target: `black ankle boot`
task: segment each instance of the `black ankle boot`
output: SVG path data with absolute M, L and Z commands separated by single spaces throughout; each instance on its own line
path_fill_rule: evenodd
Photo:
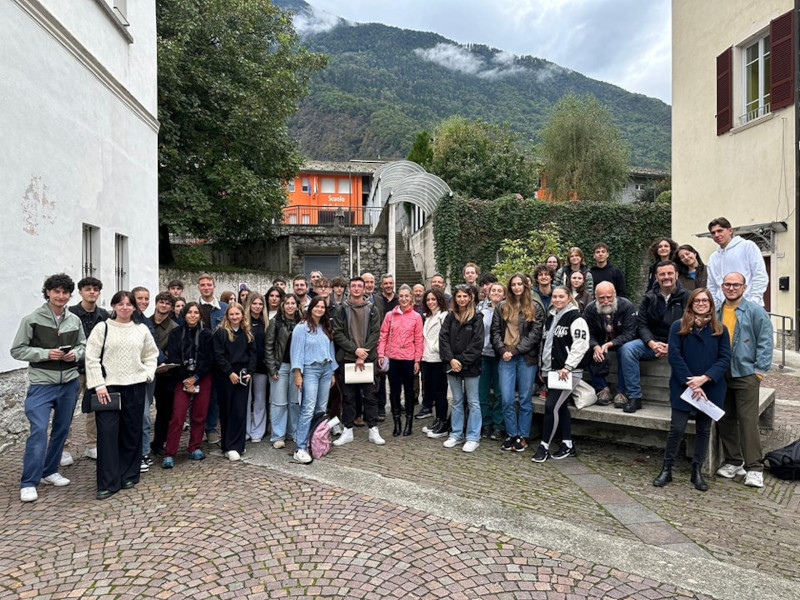
M 672 481 L 672 467 L 665 463 L 662 468 L 662 470 L 658 476 L 653 480 L 653 485 L 657 487 L 663 487 Z
M 703 478 L 701 472 L 701 465 L 697 464 L 692 464 L 692 472 L 690 481 L 694 486 L 697 490 L 705 492 L 709 489 L 707 484 Z
M 396 437 L 401 435 L 402 428 L 401 417 L 399 416 L 393 416 L 394 423 L 393 436 Z
M 406 420 L 405 427 L 402 434 L 404 436 L 410 436 L 412 433 L 413 415 L 407 415 Z

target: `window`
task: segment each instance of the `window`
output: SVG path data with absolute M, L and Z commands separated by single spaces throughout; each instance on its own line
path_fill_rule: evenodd
M 99 228 L 87 224 L 83 224 L 82 243 L 82 277 L 96 276 L 99 266 L 99 251 L 100 247 L 99 234 Z
M 321 193 L 332 194 L 336 192 L 336 179 L 329 177 L 322 177 L 320 183 L 320 189 Z
M 350 178 L 343 178 L 338 180 L 338 190 L 340 194 L 349 194 L 351 191 Z
M 635 191 L 641 191 L 645 189 L 646 185 L 642 183 L 636 183 L 634 186 Z
M 295 192 L 295 180 L 292 180 L 288 182 L 288 191 L 291 192 Z
M 128 237 L 120 234 L 115 234 L 115 274 L 116 290 L 122 290 L 128 289 Z
M 743 75 L 744 97 L 743 101 L 744 113 L 740 117 L 740 124 L 749 122 L 770 112 L 770 70 L 771 56 L 770 35 L 767 34 L 746 47 L 743 52 Z
M 306 225 L 310 224 L 310 215 L 306 213 L 301 215 L 301 224 Z
M 302 192 L 310 193 L 310 183 L 308 178 L 304 176 L 301 180 L 301 188 Z

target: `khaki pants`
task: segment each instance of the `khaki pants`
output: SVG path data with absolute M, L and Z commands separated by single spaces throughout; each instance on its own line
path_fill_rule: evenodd
M 746 471 L 763 471 L 762 454 L 759 426 L 759 401 L 760 381 L 756 375 L 741 377 L 732 377 L 726 373 L 727 388 L 724 405 L 725 415 L 717 422 L 717 430 L 722 444 L 726 464 L 742 465 Z

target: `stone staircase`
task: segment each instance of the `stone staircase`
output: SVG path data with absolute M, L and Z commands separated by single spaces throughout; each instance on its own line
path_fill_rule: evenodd
M 396 289 L 403 284 L 413 285 L 419 283 L 424 283 L 421 273 L 415 270 L 411 254 L 406 245 L 402 233 L 396 233 L 396 237 L 395 241 L 396 247 L 395 255 L 396 259 L 395 278 L 395 287 Z

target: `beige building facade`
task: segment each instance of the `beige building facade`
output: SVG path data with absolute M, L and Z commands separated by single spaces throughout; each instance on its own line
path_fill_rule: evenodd
M 792 0 L 710 0 L 702 3 L 694 0 L 672 0 L 672 199 L 672 230 L 675 241 L 695 245 L 705 262 L 717 246 L 707 237 L 696 237 L 707 232 L 708 221 L 719 216 L 728 217 L 738 234 L 757 243 L 763 254 L 770 280 L 764 303 L 772 313 L 795 316 L 796 261 L 795 192 L 795 131 L 793 39 Z M 787 290 L 780 289 L 781 278 L 789 277 Z

